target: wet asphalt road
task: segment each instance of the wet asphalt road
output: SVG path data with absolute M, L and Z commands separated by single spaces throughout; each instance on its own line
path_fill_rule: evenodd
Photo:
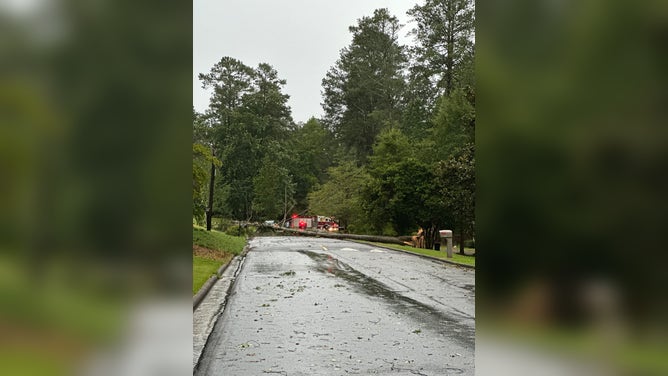
M 475 304 L 474 271 L 403 253 L 352 242 L 331 239 L 289 236 L 285 237 L 257 237 L 249 243 L 251 247 L 229 296 L 225 309 L 215 325 L 196 371 L 196 375 L 337 375 L 360 374 L 403 375 L 474 375 Z

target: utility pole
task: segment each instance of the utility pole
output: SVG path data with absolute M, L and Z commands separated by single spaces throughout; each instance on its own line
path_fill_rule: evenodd
M 287 180 L 284 184 L 284 215 L 282 223 L 284 224 L 286 220 L 287 216 Z
M 215 171 L 215 166 L 212 160 L 211 165 L 210 176 L 209 189 L 209 193 L 207 209 L 206 214 L 206 230 L 211 231 L 212 224 L 213 204 L 214 193 Z M 212 145 L 211 152 L 212 156 L 214 156 L 214 151 Z

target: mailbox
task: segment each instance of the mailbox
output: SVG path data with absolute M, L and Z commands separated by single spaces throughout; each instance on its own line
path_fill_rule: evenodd
M 439 230 L 439 235 L 441 239 L 445 239 L 447 245 L 446 246 L 447 258 L 452 258 L 453 247 L 453 243 L 452 239 L 453 237 L 452 230 Z
M 451 230 L 440 230 L 439 233 L 441 238 L 452 238 L 453 234 Z

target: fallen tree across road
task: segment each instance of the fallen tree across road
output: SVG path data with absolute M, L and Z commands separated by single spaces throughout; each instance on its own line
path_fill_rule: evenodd
M 287 228 L 279 228 L 262 225 L 259 230 L 271 230 L 275 232 L 283 232 L 301 235 L 319 237 L 339 239 L 345 239 L 367 241 L 403 245 L 407 243 L 398 238 L 386 236 L 364 235 L 342 233 L 322 231 L 302 230 Z

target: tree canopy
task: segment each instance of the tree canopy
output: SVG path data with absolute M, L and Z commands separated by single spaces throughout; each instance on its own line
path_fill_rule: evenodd
M 325 111 L 325 121 L 342 145 L 359 160 L 363 161 L 371 152 L 375 139 L 383 128 L 399 120 L 401 112 L 400 104 L 405 84 L 403 72 L 407 59 L 403 48 L 398 42 L 399 31 L 401 27 L 397 18 L 389 14 L 388 9 L 377 9 L 371 17 L 364 17 L 358 21 L 358 25 L 348 28 L 353 36 L 352 44 L 342 50 L 338 61 L 327 73 L 323 81 L 323 107 Z
M 203 177 L 207 175 L 201 161 L 221 161 L 213 166 L 216 172 L 211 211 L 237 219 L 285 219 L 289 211 L 336 217 L 348 231 L 407 236 L 422 227 L 427 236 L 426 245 L 430 248 L 437 239 L 437 230 L 447 228 L 458 231 L 460 240 L 473 237 L 475 197 L 475 90 L 473 73 L 474 31 L 473 1 L 467 0 L 428 0 L 408 11 L 416 26 L 410 33 L 414 39 L 414 45 L 404 46 L 398 42 L 403 25 L 386 9 L 378 9 L 349 27 L 352 39 L 322 79 L 323 119 L 311 118 L 305 123 L 294 123 L 288 103 L 289 97 L 284 91 L 286 82 L 271 65 L 262 62 L 254 69 L 231 57 L 224 57 L 205 74 L 199 75 L 204 87 L 212 89 L 210 105 L 206 113 L 194 117 L 194 156 L 193 178 L 201 199 Z

